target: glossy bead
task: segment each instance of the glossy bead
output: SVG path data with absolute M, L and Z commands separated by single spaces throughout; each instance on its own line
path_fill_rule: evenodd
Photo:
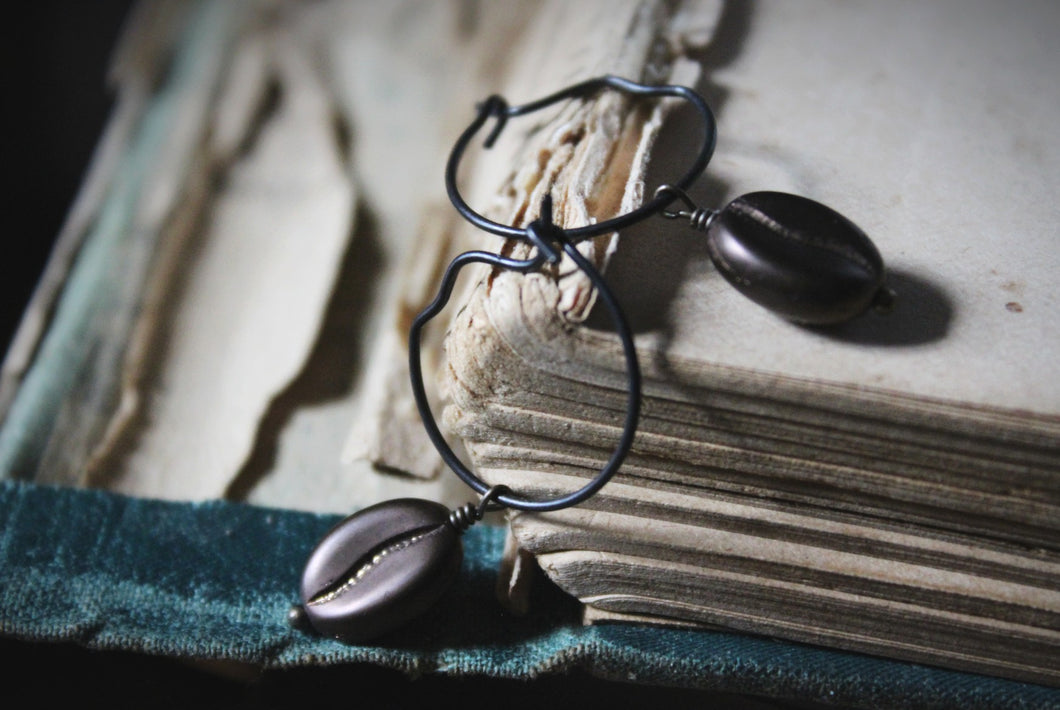
M 853 318 L 886 297 L 883 261 L 876 247 L 860 228 L 829 207 L 800 196 L 776 192 L 754 192 L 736 198 L 714 216 L 707 231 L 708 248 L 712 261 L 729 282 L 751 300 L 793 321 L 809 324 L 833 324 Z
M 396 499 L 366 508 L 346 518 L 325 535 L 311 554 L 304 569 L 301 585 L 303 609 L 310 625 L 319 633 L 350 643 L 359 643 L 372 639 L 406 624 L 432 606 L 450 585 L 458 572 L 462 561 L 462 545 L 458 531 L 448 522 L 449 510 L 438 503 L 417 499 Z

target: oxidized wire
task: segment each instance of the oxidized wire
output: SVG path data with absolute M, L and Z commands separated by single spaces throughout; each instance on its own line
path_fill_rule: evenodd
M 469 486 L 484 497 L 480 507 L 491 498 L 499 505 L 523 511 L 546 512 L 579 504 L 596 493 L 613 477 L 630 451 L 637 428 L 641 404 L 641 375 L 632 332 L 620 304 L 598 270 L 575 247 L 579 241 L 619 230 L 661 212 L 700 176 L 713 154 L 717 129 L 712 111 L 698 94 L 681 85 L 647 86 L 614 76 L 605 76 L 574 85 L 537 101 L 513 107 L 496 95 L 479 104 L 477 117 L 457 140 L 448 161 L 445 176 L 448 196 L 459 213 L 476 227 L 496 235 L 530 243 L 537 249 L 531 258 L 520 260 L 476 250 L 458 255 L 447 268 L 434 301 L 416 317 L 409 332 L 409 362 L 412 391 L 426 431 L 445 463 Z M 422 328 L 447 305 L 460 270 L 473 262 L 526 274 L 540 269 L 545 263 L 557 263 L 565 253 L 590 280 L 611 317 L 625 357 L 628 396 L 622 432 L 608 461 L 590 482 L 574 492 L 551 499 L 537 500 L 520 497 L 502 487 L 491 488 L 459 459 L 441 434 L 427 400 L 422 374 L 420 341 Z M 483 146 L 491 148 L 510 117 L 522 116 L 567 99 L 584 98 L 605 89 L 613 89 L 636 96 L 655 98 L 673 97 L 688 101 L 702 117 L 705 129 L 701 146 L 689 170 L 676 182 L 658 191 L 649 202 L 629 212 L 601 222 L 567 229 L 553 223 L 551 194 L 544 197 L 538 218 L 524 228 L 504 225 L 485 218 L 465 203 L 457 187 L 458 166 L 468 144 L 490 117 L 497 119 Z

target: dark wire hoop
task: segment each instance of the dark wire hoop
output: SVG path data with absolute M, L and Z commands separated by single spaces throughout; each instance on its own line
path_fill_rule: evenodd
M 527 231 L 534 232 L 534 241 L 544 241 L 549 238 L 556 240 L 563 250 L 590 279 L 611 315 L 615 329 L 621 341 L 626 362 L 628 395 L 623 431 L 609 460 L 593 480 L 580 489 L 560 497 L 544 500 L 523 498 L 506 491 L 495 494 L 494 500 L 503 506 L 523 511 L 544 512 L 575 505 L 592 496 L 612 478 L 630 450 L 636 431 L 641 403 L 641 376 L 632 332 L 617 300 L 599 272 L 565 236 L 564 231 L 550 224 L 551 200 L 546 197 L 542 210 L 544 216 L 532 224 Z M 409 355 L 410 378 L 416 404 L 429 437 L 447 465 L 468 485 L 483 496 L 492 489 L 464 464 L 448 445 L 438 427 L 427 400 L 422 373 L 420 341 L 422 328 L 445 307 L 450 297 L 460 270 L 471 263 L 482 263 L 522 273 L 538 270 L 546 261 L 558 261 L 559 253 L 539 249 L 531 259 L 518 260 L 480 251 L 465 252 L 456 257 L 447 268 L 434 301 L 417 316 L 410 328 Z
M 654 98 L 673 97 L 687 101 L 697 110 L 703 120 L 704 136 L 695 160 L 685 174 L 677 182 L 668 183 L 679 190 L 687 190 L 705 169 L 712 156 L 716 142 L 716 122 L 712 111 L 701 96 L 687 87 L 676 85 L 644 85 L 617 76 L 607 75 L 579 83 L 536 101 L 512 107 L 500 96 L 492 96 L 478 106 L 478 115 L 456 141 L 446 166 L 445 179 L 448 196 L 454 206 L 463 217 L 480 229 L 500 236 L 527 242 L 526 230 L 492 221 L 472 209 L 461 196 L 457 184 L 458 168 L 466 147 L 490 117 L 495 117 L 497 122 L 484 143 L 485 148 L 491 148 L 505 126 L 508 118 L 528 114 L 567 99 L 586 97 L 608 88 L 632 95 Z M 650 201 L 626 213 L 604 221 L 580 227 L 563 229 L 568 240 L 574 242 L 620 230 L 661 211 L 677 198 L 672 192 L 656 193 Z
M 574 85 L 537 101 L 510 108 L 502 97 L 492 96 L 480 105 L 477 117 L 457 140 L 447 163 L 445 179 L 450 200 L 463 217 L 479 228 L 496 235 L 529 243 L 536 248 L 533 257 L 524 260 L 514 259 L 483 251 L 467 251 L 453 259 L 442 278 L 436 298 L 414 319 L 409 332 L 409 358 L 410 378 L 415 401 L 428 436 L 447 465 L 471 488 L 502 506 L 528 512 L 547 512 L 579 504 L 599 491 L 617 472 L 631 449 L 636 432 L 642 400 L 641 375 L 632 332 L 617 300 L 600 273 L 576 248 L 577 242 L 624 228 L 662 211 L 698 178 L 711 159 L 716 139 L 716 127 L 713 114 L 701 96 L 683 86 L 647 86 L 614 76 L 605 76 Z M 430 409 L 425 390 L 421 362 L 421 335 L 423 327 L 448 304 L 460 269 L 472 263 L 480 263 L 526 274 L 537 270 L 547 262 L 556 263 L 561 257 L 557 245 L 590 280 L 611 316 L 615 330 L 621 342 L 626 365 L 628 398 L 622 433 L 607 463 L 588 484 L 571 493 L 550 499 L 536 500 L 521 497 L 502 487 L 492 487 L 483 481 L 462 462 L 445 440 Z M 701 115 L 705 129 L 703 141 L 691 167 L 673 186 L 676 190 L 657 191 L 652 200 L 636 209 L 605 221 L 571 229 L 560 228 L 552 222 L 552 199 L 547 193 L 543 200 L 539 217 L 526 228 L 513 227 L 489 220 L 470 208 L 460 195 L 456 183 L 459 163 L 469 142 L 491 116 L 498 120 L 485 142 L 485 148 L 491 147 L 509 118 L 533 112 L 566 99 L 585 97 L 606 88 L 646 97 L 676 97 L 689 101 Z

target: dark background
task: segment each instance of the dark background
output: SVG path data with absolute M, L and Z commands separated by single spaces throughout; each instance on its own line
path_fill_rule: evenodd
M 44 0 L 36 2 L 8 4 L 2 24 L 2 90 L 5 98 L 3 114 L 7 124 L 3 161 L 6 176 L 4 242 L 0 283 L 0 349 L 5 352 L 39 277 L 110 112 L 112 96 L 106 86 L 106 66 L 130 3 L 126 0 L 94 0 L 90 2 Z

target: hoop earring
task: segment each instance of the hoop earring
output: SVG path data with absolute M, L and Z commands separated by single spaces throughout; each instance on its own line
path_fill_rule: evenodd
M 352 644 L 369 640 L 411 621 L 436 602 L 458 573 L 462 557 L 461 534 L 491 510 L 507 508 L 530 512 L 552 511 L 580 504 L 600 490 L 618 472 L 634 441 L 641 405 L 641 376 L 631 329 L 618 302 L 602 275 L 576 248 L 578 242 L 625 228 L 653 216 L 687 219 L 691 227 L 706 234 L 710 256 L 725 278 L 749 298 L 789 319 L 804 323 L 831 323 L 852 318 L 870 307 L 885 307 L 892 296 L 884 284 L 883 262 L 873 243 L 852 222 L 819 203 L 787 193 L 757 192 L 737 198 L 720 210 L 697 208 L 685 192 L 706 169 L 716 143 L 716 120 L 704 99 L 686 86 L 646 86 L 613 75 L 582 82 L 530 103 L 511 107 L 502 97 L 492 96 L 478 106 L 478 115 L 456 141 L 444 172 L 450 202 L 465 219 L 485 232 L 530 244 L 535 249 L 529 259 L 514 259 L 483 251 L 468 251 L 454 258 L 443 275 L 436 298 L 411 324 L 409 346 L 411 386 L 427 433 L 443 460 L 481 499 L 452 510 L 427 500 L 401 499 L 383 502 L 352 514 L 328 532 L 310 555 L 301 579 L 301 604 L 291 608 L 290 623 Z M 560 261 L 564 254 L 587 276 L 609 313 L 624 352 L 628 395 L 623 429 L 609 460 L 582 489 L 545 500 L 524 497 L 504 486 L 489 486 L 464 464 L 444 440 L 427 401 L 421 365 L 420 337 L 423 327 L 446 306 L 461 268 L 474 262 L 526 274 Z M 472 209 L 458 192 L 456 175 L 466 147 L 490 118 L 496 122 L 483 144 L 491 148 L 509 120 L 566 100 L 586 98 L 606 89 L 644 98 L 679 98 L 689 103 L 702 119 L 703 135 L 691 166 L 674 182 L 659 186 L 650 201 L 622 215 L 584 226 L 560 227 L 553 222 L 551 195 L 544 196 L 538 217 L 524 228 L 493 222 Z M 686 209 L 668 209 L 676 201 Z

